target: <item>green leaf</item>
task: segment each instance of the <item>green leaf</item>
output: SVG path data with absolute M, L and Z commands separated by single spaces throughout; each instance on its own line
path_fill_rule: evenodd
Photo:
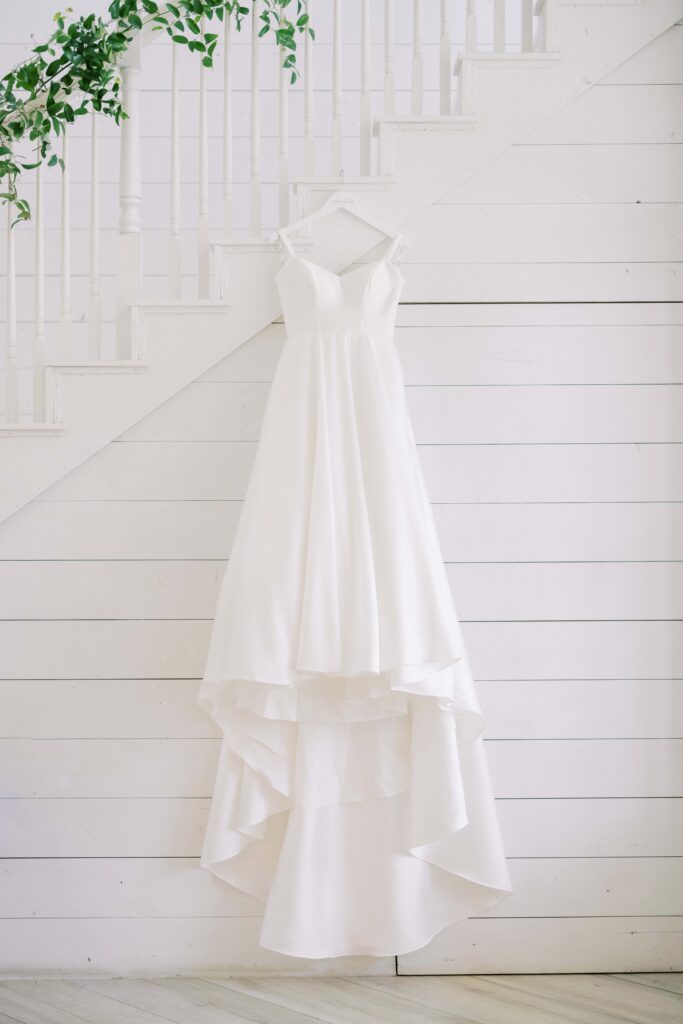
M 208 56 L 204 56 L 202 59 L 202 63 L 205 67 L 209 68 L 213 67 L 213 61 L 212 57 Z
M 174 42 L 184 44 L 188 44 L 188 39 L 184 35 L 178 34 L 173 34 L 172 38 Z

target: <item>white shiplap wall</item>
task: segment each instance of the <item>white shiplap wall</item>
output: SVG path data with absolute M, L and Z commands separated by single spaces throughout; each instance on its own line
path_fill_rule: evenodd
M 414 223 L 397 338 L 418 442 L 457 605 L 487 718 L 486 745 L 516 893 L 498 909 L 443 933 L 425 950 L 399 959 L 400 973 L 649 970 L 681 969 L 680 721 L 683 638 L 681 631 L 681 403 L 683 343 L 677 240 L 683 188 L 677 120 L 683 86 L 683 26 L 678 26 Z M 229 551 L 283 334 L 276 323 L 0 527 L 2 691 L 0 887 L 0 964 L 4 973 L 154 973 L 269 970 L 391 973 L 392 959 L 303 962 L 269 954 L 256 945 L 259 907 L 196 866 L 218 751 L 217 730 L 194 705 L 217 589 Z

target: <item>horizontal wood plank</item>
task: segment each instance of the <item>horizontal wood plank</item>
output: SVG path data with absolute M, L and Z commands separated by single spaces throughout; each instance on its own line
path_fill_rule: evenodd
M 105 856 L 94 859 L 4 859 L 0 865 L 0 904 L 2 918 L 243 917 L 263 917 L 263 903 L 222 882 L 201 866 L 196 858 L 109 858 Z M 680 915 L 683 907 L 683 860 L 679 858 L 557 858 L 511 858 L 509 864 L 514 892 L 503 901 L 475 917 L 514 917 Z
M 456 606 L 462 622 L 582 619 L 683 619 L 683 562 L 587 562 L 449 563 L 446 568 Z M 3 563 L 0 590 L 0 619 L 212 619 L 228 560 L 141 560 L 122 559 L 102 561 L 20 560 Z
M 99 977 L 187 974 L 248 976 L 275 972 L 285 974 L 393 974 L 393 958 L 338 958 L 334 960 L 303 960 L 271 953 L 258 945 L 259 918 L 171 918 L 167 919 L 7 920 L 0 925 L 0 943 L 6 952 L 2 975 L 15 978 L 23 975 Z M 680 917 L 585 918 L 469 919 L 448 930 L 422 950 L 399 958 L 399 973 L 534 973 L 540 961 L 554 972 L 680 969 Z
M 199 858 L 210 805 L 209 798 L 33 798 L 0 800 L 4 827 L 0 836 L 0 856 L 10 858 L 165 858 Z M 512 859 L 529 858 L 675 857 L 683 855 L 683 802 L 678 798 L 498 798 L 496 804 L 507 855 Z
M 471 622 L 463 624 L 463 638 L 477 679 L 606 679 L 683 678 L 683 623 L 676 621 L 568 621 L 560 622 Z M 204 668 L 212 622 L 179 620 L 63 621 L 0 621 L 0 647 L 3 651 L 0 679 L 201 678 Z
M 432 510 L 443 557 L 448 562 L 644 561 L 683 560 L 683 532 L 680 528 L 680 511 L 677 503 L 637 502 L 522 502 L 432 503 Z M 77 500 L 36 500 L 4 523 L 0 532 L 0 559 L 228 559 L 243 505 L 241 500 Z
M 674 444 L 625 445 L 577 444 L 519 445 L 501 443 L 478 445 L 418 445 L 418 455 L 431 501 L 679 501 L 683 500 L 683 446 Z M 216 442 L 145 442 L 113 443 L 43 493 L 43 499 L 58 500 L 108 499 L 129 500 L 220 500 L 244 498 L 256 450 L 255 442 Z
M 219 728 L 196 703 L 200 682 L 196 679 L 30 680 L 0 680 L 0 700 L 4 710 L 0 723 L 0 736 L 32 738 L 192 738 L 220 736 Z M 658 738 L 683 736 L 683 679 L 519 680 L 479 680 L 477 688 L 486 721 L 486 736 L 493 739 L 531 738 Z
M 0 739 L 0 796 L 7 798 L 56 797 L 151 797 L 155 798 L 211 796 L 220 746 L 219 738 L 193 739 L 16 739 Z M 484 740 L 494 791 L 498 797 L 683 797 L 683 739 L 547 740 Z
M 535 443 L 606 443 L 683 441 L 683 383 L 667 385 L 476 385 L 414 385 L 406 389 L 407 406 L 417 443 L 429 444 Z M 120 436 L 121 442 L 188 441 L 253 441 L 259 438 L 270 387 L 269 383 L 193 383 Z

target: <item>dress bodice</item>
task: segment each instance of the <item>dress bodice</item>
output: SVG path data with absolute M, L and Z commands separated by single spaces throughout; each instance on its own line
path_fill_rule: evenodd
M 295 255 L 287 242 L 290 257 L 276 274 L 276 283 L 281 302 L 287 334 L 323 332 L 359 332 L 382 336 L 391 336 L 394 330 L 400 295 L 405 282 L 401 273 L 391 261 L 390 256 L 400 239 L 397 235 L 388 251 L 381 259 L 360 265 L 341 276 L 316 263 Z

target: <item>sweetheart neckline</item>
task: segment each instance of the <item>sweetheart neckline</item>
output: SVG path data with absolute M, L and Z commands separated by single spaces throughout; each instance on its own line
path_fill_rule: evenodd
M 377 266 L 384 263 L 391 267 L 399 276 L 405 284 L 405 279 L 401 271 L 387 257 L 382 257 L 376 260 L 361 264 L 345 274 L 336 273 L 320 264 L 299 255 L 290 255 L 287 261 L 279 269 L 274 276 L 277 278 L 282 271 L 292 262 L 298 262 L 310 265 L 339 280 L 343 280 L 369 267 L 375 268 Z

